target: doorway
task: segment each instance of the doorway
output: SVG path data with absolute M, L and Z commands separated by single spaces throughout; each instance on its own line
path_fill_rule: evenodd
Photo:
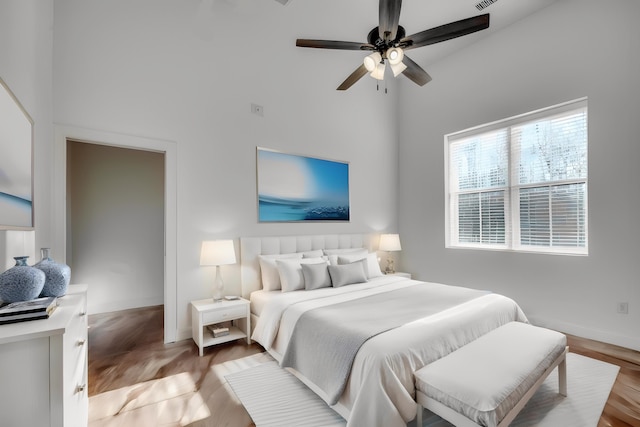
M 69 188 L 73 183 L 67 178 L 68 144 L 78 144 L 84 148 L 99 148 L 131 149 L 130 153 L 151 152 L 160 156 L 163 161 L 163 229 L 161 234 L 162 260 L 161 286 L 163 295 L 161 299 L 164 306 L 164 343 L 175 342 L 177 337 L 177 293 L 176 266 L 177 262 L 176 167 L 176 144 L 171 141 L 152 139 L 87 129 L 64 126 L 56 126 L 55 165 L 53 215 L 53 225 L 54 245 L 56 252 L 65 254 L 77 252 L 73 245 L 79 244 L 77 238 L 72 235 L 67 242 L 68 230 L 74 234 L 87 233 L 91 238 L 93 247 L 101 248 L 102 240 L 94 228 L 106 229 L 123 226 L 117 222 L 108 226 L 101 225 L 85 226 L 79 220 L 78 229 L 73 231 L 76 224 L 70 224 L 72 212 L 68 210 L 73 201 L 67 201 Z M 107 289 L 115 280 L 126 276 L 130 287 L 134 288 L 131 284 L 131 276 L 136 281 L 136 275 L 146 275 L 143 269 L 134 268 L 133 262 L 128 260 L 112 262 L 107 269 L 111 279 L 94 289 L 89 282 L 89 300 L 93 299 L 96 304 L 101 304 L 101 293 L 120 291 L 115 288 Z M 102 205 L 99 209 L 108 211 L 103 217 L 108 222 L 122 214 L 116 207 Z M 95 309 L 100 311 L 126 308 L 127 303 L 122 301 L 110 302 L 112 309 L 105 304 L 101 307 L 94 305 Z M 147 298 L 142 296 L 135 305 L 154 305 L 158 295 Z M 110 242 L 107 246 L 113 251 L 124 251 L 127 244 Z M 78 277 L 82 276 L 82 267 L 78 265 Z M 89 244 L 83 241 L 81 245 Z M 135 239 L 135 233 L 131 238 Z
M 89 283 L 91 296 L 88 300 L 88 309 L 91 314 L 110 312 L 134 308 L 163 305 L 164 289 L 164 153 L 67 140 L 67 236 L 66 259 L 73 272 L 75 283 Z

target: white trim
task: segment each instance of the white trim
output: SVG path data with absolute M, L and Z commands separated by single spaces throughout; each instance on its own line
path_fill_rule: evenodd
M 161 152 L 165 154 L 165 250 L 164 273 L 164 343 L 175 342 L 177 337 L 177 194 L 177 146 L 175 142 L 134 136 L 109 132 L 56 124 L 55 129 L 53 203 L 52 209 L 53 217 L 52 221 L 54 249 L 56 253 L 61 254 L 66 258 L 66 174 L 67 140 L 71 139 L 96 144 Z
M 561 321 L 533 315 L 527 315 L 529 321 L 534 325 L 558 331 L 564 333 L 622 347 L 638 351 L 640 351 L 640 344 L 637 338 L 628 335 L 616 334 L 606 330 L 598 329 Z M 628 316 L 621 313 L 619 316 Z

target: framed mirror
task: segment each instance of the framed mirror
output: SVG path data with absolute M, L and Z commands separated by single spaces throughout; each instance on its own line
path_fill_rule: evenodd
M 0 229 L 23 230 L 32 230 L 34 226 L 33 183 L 33 121 L 4 81 L 0 78 Z

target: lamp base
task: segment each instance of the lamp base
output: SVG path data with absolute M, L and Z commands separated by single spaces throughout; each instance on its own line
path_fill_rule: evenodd
M 216 266 L 216 276 L 213 287 L 213 302 L 222 302 L 224 297 L 223 290 L 224 292 L 224 285 L 220 271 L 220 266 Z
M 395 274 L 395 271 L 394 262 L 393 258 L 389 257 L 387 260 L 387 265 L 384 272 L 386 274 Z

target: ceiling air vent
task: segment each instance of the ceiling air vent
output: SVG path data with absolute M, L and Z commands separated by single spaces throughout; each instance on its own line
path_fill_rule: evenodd
M 483 0 L 475 5 L 476 8 L 481 11 L 497 1 L 498 0 Z M 276 1 L 280 1 L 282 0 L 278 0 Z

